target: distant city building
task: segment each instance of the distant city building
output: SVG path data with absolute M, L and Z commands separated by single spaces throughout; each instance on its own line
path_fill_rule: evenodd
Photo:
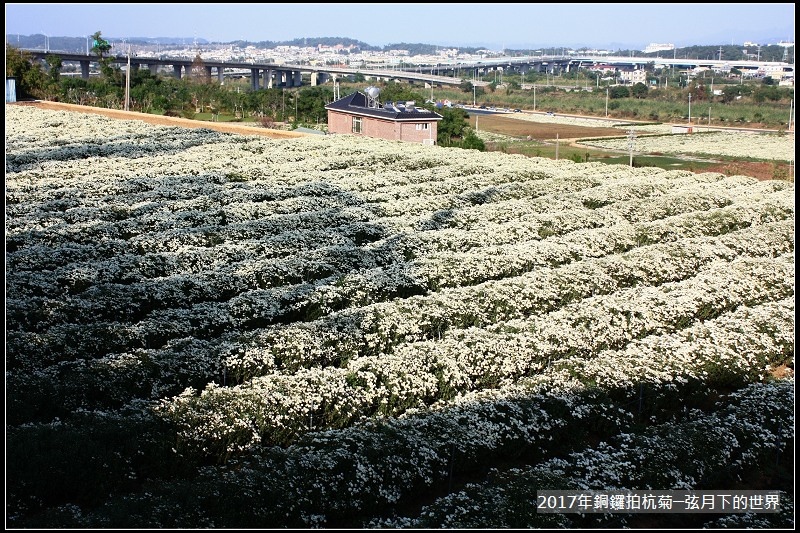
M 670 51 L 675 49 L 675 45 L 671 43 L 666 43 L 662 44 L 656 43 L 650 43 L 644 50 L 645 53 L 650 53 L 662 51 Z
M 642 69 L 637 69 L 633 70 L 621 70 L 619 73 L 619 78 L 623 83 L 627 84 L 646 83 L 647 76 L 647 72 Z
M 759 46 L 759 43 L 747 41 L 743 43 L 743 46 L 748 48 L 757 47 Z
M 604 74 L 613 73 L 617 70 L 615 66 L 606 64 L 595 64 L 597 65 L 592 65 L 586 68 L 591 72 Z
M 589 56 L 606 55 L 611 55 L 611 51 L 605 50 L 591 49 L 593 50 L 584 50 L 576 51 L 572 50 L 568 51 L 568 55 L 572 56 L 576 55 L 581 56 L 591 55 Z

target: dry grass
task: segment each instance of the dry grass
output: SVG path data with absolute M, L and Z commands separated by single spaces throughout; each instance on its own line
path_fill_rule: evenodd
M 613 137 L 625 136 L 625 132 L 617 128 L 590 127 L 561 124 L 542 123 L 495 115 L 471 114 L 469 118 L 470 125 L 475 128 L 477 119 L 478 123 L 478 129 L 524 139 L 530 137 L 531 140 L 553 140 L 557 138 L 564 141 L 582 138 Z

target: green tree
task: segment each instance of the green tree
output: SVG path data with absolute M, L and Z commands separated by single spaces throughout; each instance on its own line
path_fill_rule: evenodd
M 638 82 L 631 87 L 631 95 L 635 98 L 640 99 L 645 99 L 648 95 L 648 88 L 644 83 Z
M 409 85 L 405 84 L 389 83 L 385 83 L 381 85 L 381 91 L 379 98 L 381 102 L 395 102 L 414 101 L 420 104 L 425 101 L 425 98 L 419 93 L 412 89 Z
M 110 43 L 102 38 L 101 31 L 98 31 L 91 35 L 92 40 L 93 38 L 91 51 L 99 58 L 97 59 L 103 59 L 105 56 L 111 49 Z
M 437 132 L 437 144 L 444 146 L 451 146 L 454 141 L 460 141 L 467 127 L 467 122 L 468 114 L 463 108 L 449 108 L 445 107 L 436 111 L 444 118 L 438 123 Z
M 327 123 L 327 112 L 324 106 L 333 99 L 333 92 L 331 88 L 320 86 L 299 89 L 298 97 L 298 114 L 297 121 L 310 124 Z
M 91 35 L 92 41 L 92 46 L 91 51 L 97 56 L 97 60 L 100 66 L 101 73 L 110 81 L 114 81 L 119 82 L 117 74 L 111 65 L 112 58 L 107 55 L 111 49 L 110 43 L 102 38 L 101 31 L 98 31 Z
M 34 98 L 42 98 L 46 96 L 46 76 L 40 63 L 35 62 L 31 54 L 10 45 L 6 45 L 6 76 L 15 78 L 17 97 L 19 99 Z
M 130 96 L 131 100 L 131 109 L 146 113 L 156 113 L 164 111 L 163 102 L 164 100 L 161 87 L 162 83 L 161 78 L 152 74 L 149 69 L 137 69 L 132 71 Z
M 63 64 L 61 57 L 54 54 L 47 54 L 45 57 L 45 62 L 48 66 L 48 72 L 45 81 L 44 88 L 45 98 L 50 99 L 57 99 L 60 91 L 59 87 L 60 83 L 60 70 Z
M 464 135 L 460 145 L 461 148 L 470 149 L 475 149 L 481 151 L 485 151 L 486 147 L 484 141 L 478 137 L 476 133 L 472 130 L 468 129 Z
M 199 53 L 195 57 L 190 68 L 186 81 L 190 88 L 192 95 L 192 103 L 196 113 L 203 112 L 211 103 L 215 87 L 210 74 L 203 61 Z
M 251 111 L 260 118 L 269 117 L 274 120 L 278 120 L 282 106 L 282 91 L 280 87 L 248 92 L 246 104 Z M 232 95 L 236 92 L 228 90 L 223 95 L 223 106 L 230 111 L 232 108 Z
M 619 85 L 621 86 L 615 86 L 610 88 L 609 95 L 610 99 L 626 98 L 630 96 L 630 90 L 628 87 Z
M 741 95 L 741 86 L 735 85 L 727 85 L 722 90 L 722 97 L 723 103 L 729 103 L 735 100 L 737 96 Z
M 47 54 L 45 57 L 45 61 L 48 65 L 49 69 L 49 75 L 50 79 L 53 83 L 58 84 L 60 76 L 60 71 L 63 65 L 63 62 L 60 56 L 53 54 Z

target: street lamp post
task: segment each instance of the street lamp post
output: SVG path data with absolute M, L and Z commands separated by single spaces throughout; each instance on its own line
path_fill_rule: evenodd
M 476 105 L 476 87 L 473 83 L 473 107 L 477 106 Z
M 607 86 L 606 95 L 605 109 L 605 113 L 606 119 L 608 116 L 608 107 L 609 93 L 609 89 Z
M 688 123 L 691 124 L 691 93 L 689 93 L 688 96 Z

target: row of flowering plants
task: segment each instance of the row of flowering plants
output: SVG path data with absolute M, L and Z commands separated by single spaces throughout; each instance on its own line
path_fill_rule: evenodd
M 720 156 L 740 158 L 752 158 L 770 161 L 793 162 L 794 152 L 794 135 L 787 135 L 779 133 L 770 133 L 714 131 L 688 134 L 645 135 L 635 138 L 633 149 L 638 152 L 692 155 Z M 630 149 L 631 140 L 626 138 L 596 139 L 581 141 L 584 145 L 613 150 L 623 150 Z
M 793 440 L 794 190 L 792 182 L 543 159 L 339 136 L 275 140 L 6 105 L 6 306 L 7 524 L 16 527 L 579 527 L 593 522 L 538 516 L 533 507 L 536 489 L 616 486 L 632 489 L 702 489 L 720 481 L 712 475 L 723 457 L 734 457 L 726 483 L 770 467 Z M 655 445 L 693 461 L 674 460 L 667 474 L 642 461 Z M 759 395 L 771 397 L 769 407 L 733 422 L 726 413 L 747 411 L 740 405 Z M 701 447 L 691 448 L 703 423 L 719 428 Z M 764 435 L 771 447 L 764 453 L 754 435 Z

